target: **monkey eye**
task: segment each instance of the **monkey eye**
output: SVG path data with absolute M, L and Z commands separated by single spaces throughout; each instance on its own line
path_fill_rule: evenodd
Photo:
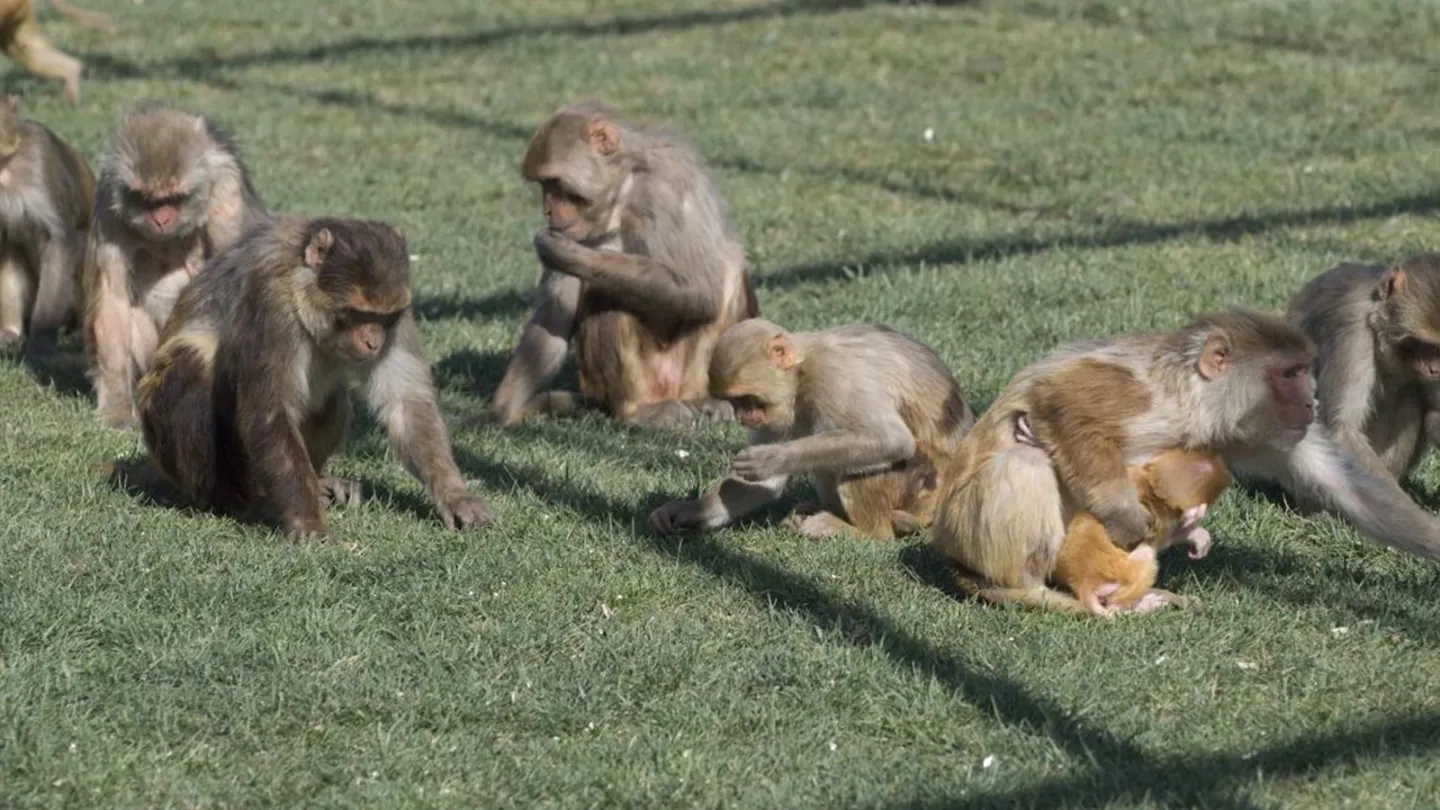
M 758 398 L 752 395 L 743 395 L 736 397 L 731 397 L 729 401 L 735 409 L 749 411 L 764 410 L 766 405 Z
M 1309 373 L 1309 364 L 1298 364 L 1286 369 L 1283 376 L 1290 379 L 1294 379 L 1304 376 Z

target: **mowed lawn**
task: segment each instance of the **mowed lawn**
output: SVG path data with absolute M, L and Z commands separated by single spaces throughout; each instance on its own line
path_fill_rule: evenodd
M 704 537 L 657 539 L 644 529 L 649 509 L 714 481 L 744 438 L 738 425 L 644 434 L 594 418 L 454 430 L 458 461 L 498 518 L 481 534 L 448 533 L 372 422 L 362 422 L 334 470 L 364 480 L 375 499 L 332 515 L 335 532 L 357 548 L 295 547 L 271 532 L 159 504 L 105 481 L 95 464 L 144 455 L 139 435 L 98 426 L 90 393 L 69 377 L 44 382 L 8 359 L 0 376 L 0 807 L 563 807 L 890 808 L 1429 807 L 1440 794 L 1440 569 L 1373 544 L 1331 518 L 1301 518 L 1242 490 L 1226 494 L 1210 522 L 1217 546 L 1202 562 L 1167 555 L 1162 580 L 1203 607 L 1103 622 L 982 606 L 953 598 L 924 543 L 807 542 L 763 521 Z M 879 320 L 935 346 L 981 410 L 1014 372 L 1064 340 L 1178 325 L 1202 309 L 1238 304 L 1280 307 L 1305 279 L 1342 259 L 1393 260 L 1440 244 L 1439 9 L 1407 0 L 1114 0 L 957 3 L 337 0 L 332 2 L 82 0 L 120 22 L 113 38 L 42 13 L 53 39 L 88 62 L 82 109 L 12 66 L 0 71 L 31 113 L 98 159 L 121 112 L 154 97 L 216 116 L 238 136 L 264 199 L 278 209 L 384 218 L 409 233 L 422 330 L 448 415 L 464 417 L 490 402 L 538 274 L 528 237 L 541 222 L 537 193 L 517 175 L 524 144 L 540 119 L 567 101 L 596 96 L 687 133 L 710 160 L 746 245 L 764 315 L 797 329 Z M 1432 461 L 1408 487 L 1421 503 L 1440 508 L 1440 471 Z

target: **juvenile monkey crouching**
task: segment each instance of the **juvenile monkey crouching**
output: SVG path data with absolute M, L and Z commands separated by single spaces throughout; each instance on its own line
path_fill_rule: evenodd
M 213 259 L 181 295 L 166 326 L 153 367 L 140 383 L 140 412 L 144 437 L 154 464 L 190 498 L 213 509 L 254 511 L 298 539 L 329 534 L 325 505 L 359 500 L 357 483 L 324 475 L 325 462 L 343 443 L 350 416 L 348 377 L 360 377 L 365 398 L 406 468 L 424 484 L 447 526 L 464 530 L 491 522 L 485 501 L 469 492 L 454 459 L 412 313 L 408 251 L 403 235 L 385 223 L 347 219 L 280 216 L 249 231 L 236 245 Z
M 813 473 L 820 503 L 796 510 L 787 523 L 812 539 L 849 534 L 885 540 L 920 530 L 932 521 L 943 472 L 975 418 L 952 374 L 930 348 L 883 326 L 851 325 L 816 332 L 790 333 L 767 321 L 754 317 L 731 326 L 718 341 L 710 366 L 710 394 L 731 404 L 738 420 L 751 430 L 751 445 L 735 457 L 729 476 L 697 499 L 671 501 L 652 512 L 651 527 L 661 533 L 714 529 L 728 524 L 779 498 L 794 474 Z

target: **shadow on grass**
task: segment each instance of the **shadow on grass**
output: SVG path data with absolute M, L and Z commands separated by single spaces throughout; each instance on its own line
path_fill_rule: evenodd
M 480 351 L 466 349 L 452 353 L 434 363 L 432 369 L 438 387 L 455 389 L 488 395 L 492 394 L 499 385 L 509 360 L 509 353 L 501 351 Z

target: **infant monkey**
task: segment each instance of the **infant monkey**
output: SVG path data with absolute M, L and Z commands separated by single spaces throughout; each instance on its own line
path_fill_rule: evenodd
M 940 475 L 975 420 L 952 374 L 930 348 L 883 326 L 848 325 L 817 332 L 791 333 L 768 321 L 752 317 L 728 328 L 717 343 L 709 369 L 710 396 L 731 402 L 738 420 L 751 430 L 751 446 L 734 459 L 730 476 L 695 500 L 671 501 L 651 514 L 652 527 L 662 534 L 721 527 L 779 498 L 793 474 L 814 474 L 820 510 L 797 509 L 788 522 L 802 534 L 816 539 L 846 533 L 884 540 L 917 531 L 933 520 Z
M 1158 576 L 1157 554 L 1179 541 L 1190 544 L 1190 558 L 1201 559 L 1208 553 L 1213 539 L 1199 523 L 1207 515 L 1208 507 L 1233 481 L 1218 453 L 1174 449 L 1162 453 L 1142 466 L 1127 468 L 1143 505 L 1156 518 L 1152 533 L 1127 553 L 1113 543 L 1103 524 L 1092 513 L 1076 510 L 1068 517 L 1066 535 L 1050 579 L 1071 591 L 1090 614 L 1107 617 L 1121 611 L 1145 612 L 1168 603 L 1146 599 Z M 1016 440 L 1039 447 L 1026 415 L 1016 418 Z

